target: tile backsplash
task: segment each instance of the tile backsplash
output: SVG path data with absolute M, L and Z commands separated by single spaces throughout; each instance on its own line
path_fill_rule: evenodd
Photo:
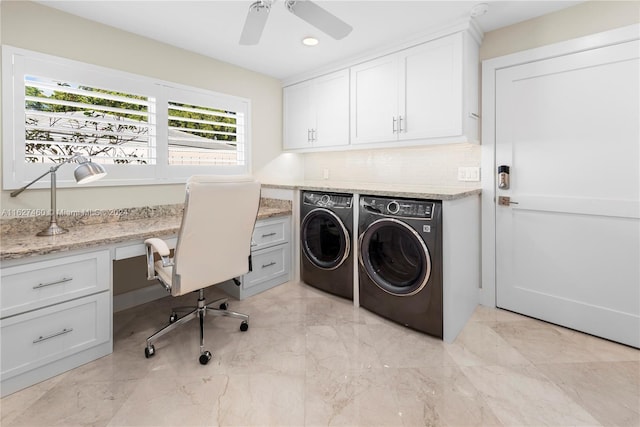
M 418 184 L 464 188 L 480 186 L 480 182 L 466 182 L 458 181 L 458 167 L 479 167 L 481 163 L 480 145 L 462 143 L 421 147 L 417 147 L 331 152 L 308 153 L 304 155 L 304 179 L 308 181 L 322 180 L 356 182 L 400 184 Z

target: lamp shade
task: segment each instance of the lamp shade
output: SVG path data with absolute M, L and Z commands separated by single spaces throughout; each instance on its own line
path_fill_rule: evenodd
M 93 163 L 87 160 L 85 160 L 78 165 L 74 171 L 74 175 L 75 179 L 78 184 L 84 184 L 92 182 L 100 179 L 107 174 L 103 166 L 99 164 Z

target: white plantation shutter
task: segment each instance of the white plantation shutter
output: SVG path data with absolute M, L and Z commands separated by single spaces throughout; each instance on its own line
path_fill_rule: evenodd
M 216 165 L 244 165 L 244 136 L 242 130 L 244 126 L 244 116 L 243 112 L 228 111 L 196 105 L 191 105 L 169 101 L 168 131 L 169 164 Z
M 92 161 L 106 165 L 107 177 L 90 185 L 129 185 L 182 183 L 193 174 L 247 174 L 250 169 L 250 102 L 246 99 L 181 85 L 7 46 L 2 46 L 3 157 L 3 189 L 18 188 L 76 152 L 92 157 Z M 58 170 L 58 183 L 61 187 L 75 185 L 72 166 Z M 50 185 L 44 180 L 33 185 L 42 188 Z
M 33 76 L 25 76 L 25 135 L 24 142 L 25 162 L 30 163 L 53 163 L 70 157 L 75 151 L 92 157 L 92 161 L 104 164 L 155 164 L 155 115 L 154 110 L 155 100 L 149 97 L 117 92 L 106 88 L 100 89 L 76 83 L 61 82 Z

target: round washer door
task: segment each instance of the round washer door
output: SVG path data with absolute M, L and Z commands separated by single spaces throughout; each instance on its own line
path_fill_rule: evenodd
M 341 266 L 348 257 L 350 252 L 350 239 L 349 234 L 343 223 L 336 214 L 327 209 L 321 208 L 317 208 L 308 213 L 304 218 L 301 224 L 301 245 L 304 256 L 313 264 L 319 268 L 327 270 L 333 270 Z
M 360 236 L 360 251 L 359 260 L 371 280 L 384 291 L 397 296 L 410 296 L 415 294 L 426 286 L 431 272 L 431 258 L 427 247 L 424 241 L 416 231 L 404 222 L 391 218 L 376 220 Z

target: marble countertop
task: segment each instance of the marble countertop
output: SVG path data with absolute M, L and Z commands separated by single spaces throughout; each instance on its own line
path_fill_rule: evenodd
M 125 219 L 119 218 L 91 224 L 79 223 L 68 226 L 61 222 L 62 225 L 68 228 L 69 232 L 58 236 L 44 237 L 37 236 L 31 227 L 3 227 L 3 231 L 0 237 L 0 260 L 20 259 L 24 257 L 91 248 L 130 241 L 134 242 L 153 237 L 167 237 L 178 233 L 181 221 L 181 210 L 171 209 L 151 209 L 154 213 L 147 213 L 147 217 L 132 219 Z M 278 201 L 270 199 L 265 203 L 263 198 L 258 214 L 258 220 L 281 216 L 290 215 L 292 211 L 291 201 Z M 41 229 L 46 227 L 47 222 Z
M 439 186 L 408 184 L 397 184 L 373 183 L 323 181 L 306 181 L 297 183 L 262 183 L 262 187 L 271 188 L 308 190 L 365 194 L 370 195 L 415 198 L 421 199 L 444 200 L 453 200 L 480 194 L 481 190 L 480 187 L 463 188 Z

